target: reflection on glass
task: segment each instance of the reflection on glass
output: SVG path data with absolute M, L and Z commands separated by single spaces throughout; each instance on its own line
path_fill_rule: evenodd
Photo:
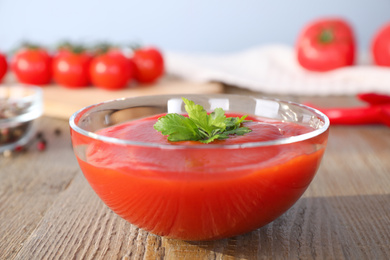
M 259 116 L 270 118 L 278 118 L 278 113 L 280 105 L 276 102 L 271 100 L 266 100 L 256 99 L 256 101 L 255 114 Z
M 292 110 L 290 106 L 287 104 L 281 104 L 281 107 L 279 113 L 281 118 L 286 121 L 297 122 L 299 122 L 299 116 L 296 111 Z
M 166 111 L 169 113 L 178 113 L 180 114 L 184 112 L 181 107 L 182 107 L 182 103 L 183 103 L 182 99 L 178 98 L 173 98 L 168 100 L 167 105 L 168 110 Z
M 224 99 L 210 98 L 209 101 L 210 106 L 210 110 L 215 110 L 217 108 L 221 108 L 225 110 L 229 110 L 229 101 L 228 99 Z

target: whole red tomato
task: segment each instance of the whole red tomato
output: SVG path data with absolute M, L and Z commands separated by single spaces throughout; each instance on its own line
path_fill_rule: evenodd
M 36 47 L 28 47 L 20 50 L 15 54 L 11 63 L 11 68 L 19 82 L 29 84 L 44 85 L 50 83 L 52 74 L 51 73 L 51 68 L 52 58 L 46 50 L 42 48 Z
M 353 65 L 355 58 L 355 37 L 351 26 L 345 20 L 336 18 L 329 18 L 327 19 L 322 19 L 311 22 L 308 26 L 303 29 L 297 40 L 296 49 L 297 58 L 300 65 L 305 68 L 312 71 L 327 71 L 346 66 Z
M 6 57 L 3 53 L 0 53 L 0 82 L 1 82 L 6 73 L 8 69 L 8 65 Z
M 53 59 L 52 67 L 53 73 L 53 78 L 55 82 L 63 86 L 71 88 L 78 88 L 90 85 L 89 67 L 92 57 L 90 54 L 83 49 L 77 48 L 70 48 L 68 49 L 60 49 L 56 56 Z
M 134 77 L 139 83 L 152 83 L 161 77 L 164 73 L 164 60 L 162 55 L 160 51 L 152 47 L 144 48 L 136 49 L 133 56 L 131 60 L 133 61 L 135 70 Z
M 132 77 L 133 72 L 130 64 L 128 59 L 118 50 L 111 50 L 106 53 L 96 56 L 92 61 L 90 65 L 90 75 L 92 83 L 97 87 L 109 90 L 116 90 L 125 88 Z
M 374 63 L 380 66 L 390 66 L 390 22 L 388 22 L 379 29 L 375 35 L 372 42 L 371 49 Z

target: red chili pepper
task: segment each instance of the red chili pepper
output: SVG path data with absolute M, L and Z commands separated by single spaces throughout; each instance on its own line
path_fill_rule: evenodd
M 390 127 L 390 96 L 388 95 L 373 93 L 363 93 L 356 95 L 359 99 L 368 103 L 368 106 L 359 107 L 351 108 L 320 108 L 318 109 L 327 115 L 330 120 L 331 124 L 359 125 L 364 124 L 384 124 Z
M 361 93 L 356 96 L 359 98 L 359 99 L 368 103 L 371 105 L 390 104 L 390 96 L 388 95 L 373 93 Z

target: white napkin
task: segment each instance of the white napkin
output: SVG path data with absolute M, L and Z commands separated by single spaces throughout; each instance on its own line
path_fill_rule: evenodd
M 257 47 L 232 54 L 202 54 L 171 52 L 165 52 L 165 56 L 167 73 L 190 81 L 205 82 L 215 81 L 259 92 L 278 94 L 303 95 L 354 95 L 361 92 L 369 92 L 390 93 L 390 68 L 377 66 L 369 64 L 363 64 L 337 69 L 327 72 L 311 72 L 304 69 L 297 62 L 293 48 L 285 45 L 270 45 Z

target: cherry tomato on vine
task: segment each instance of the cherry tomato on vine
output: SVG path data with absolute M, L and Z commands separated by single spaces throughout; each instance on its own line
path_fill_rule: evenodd
M 56 56 L 54 56 L 53 61 L 52 67 L 53 73 L 53 78 L 55 82 L 63 86 L 71 88 L 78 88 L 88 86 L 90 83 L 89 68 L 92 58 L 92 56 L 82 48 L 73 48 L 71 47 L 66 49 L 60 49 Z
M 145 48 L 136 49 L 133 56 L 131 60 L 134 64 L 135 71 L 134 76 L 135 80 L 141 83 L 152 83 L 159 79 L 164 73 L 164 61 L 163 57 L 161 53 L 158 49 L 151 47 Z
M 0 82 L 1 82 L 6 73 L 8 69 L 8 65 L 6 56 L 2 53 L 0 53 Z
M 97 87 L 104 89 L 111 90 L 116 90 L 125 88 L 132 77 L 133 73 L 131 66 L 128 59 L 124 56 L 122 52 L 114 49 L 107 52 L 98 56 L 94 57 L 90 65 L 90 70 L 89 70 L 92 83 Z
M 11 69 L 19 82 L 29 84 L 44 85 L 50 83 L 52 75 L 51 70 L 52 57 L 49 54 L 44 48 L 36 47 L 25 47 L 27 48 L 20 49 L 14 56 L 11 63 Z
M 297 59 L 300 65 L 305 68 L 312 71 L 327 71 L 346 66 L 353 65 L 355 57 L 355 38 L 352 28 L 349 23 L 342 19 L 336 18 L 326 18 L 314 21 L 302 30 L 298 38 L 296 46 Z
M 373 60 L 376 65 L 383 66 L 390 66 L 390 22 L 384 24 L 376 33 L 372 41 L 371 49 Z

